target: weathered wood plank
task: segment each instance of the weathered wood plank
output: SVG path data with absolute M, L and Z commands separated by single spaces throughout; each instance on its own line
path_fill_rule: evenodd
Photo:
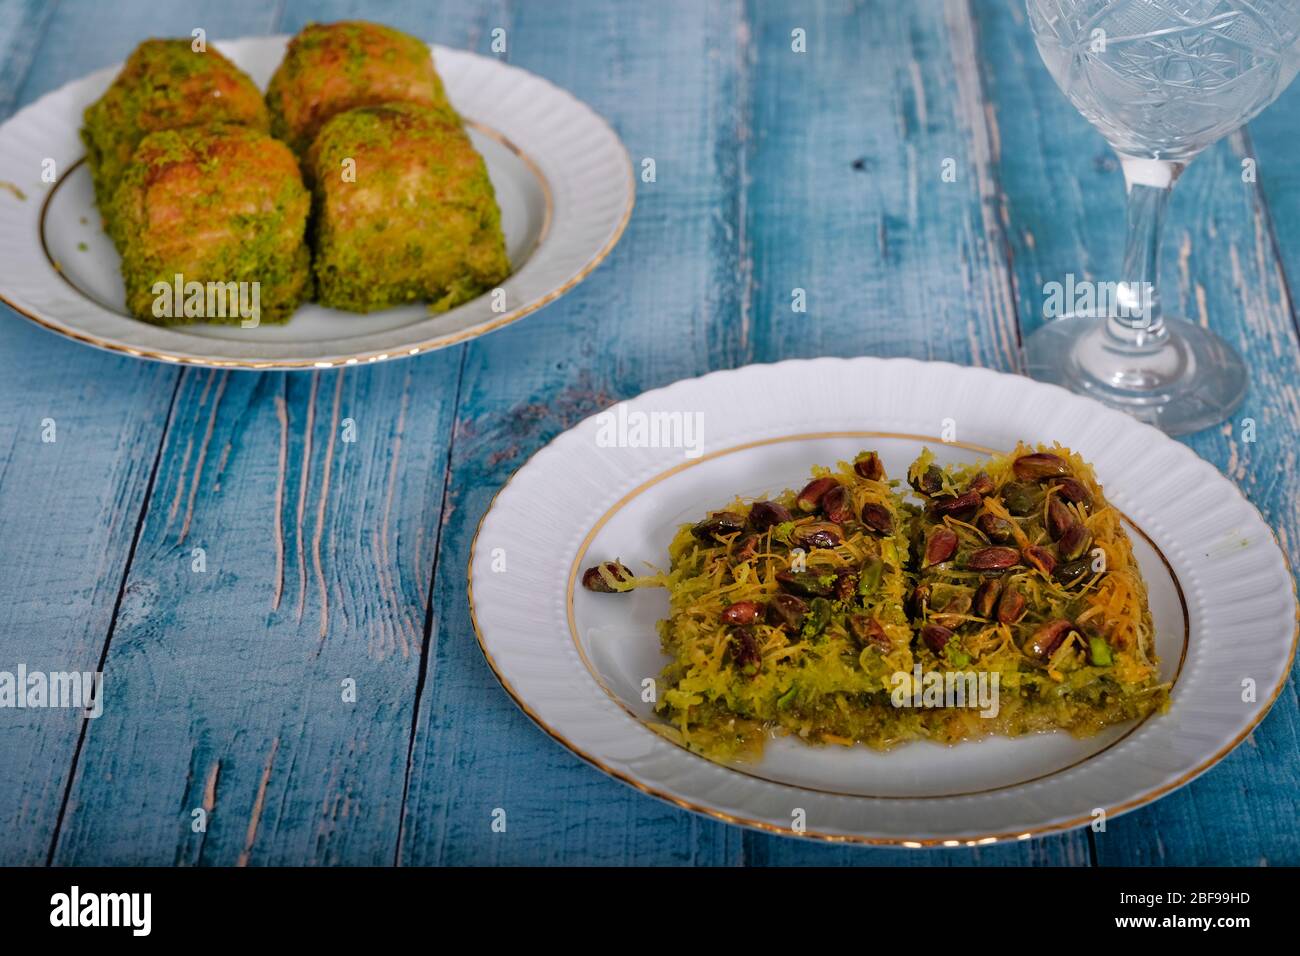
M 105 664 L 111 704 L 86 737 L 54 858 L 59 863 L 243 864 L 390 863 L 396 846 L 404 780 L 460 357 L 454 350 L 408 362 L 328 373 L 278 374 L 185 372 Z M 236 33 L 271 32 L 273 11 L 266 7 Z M 200 807 L 209 813 L 207 832 L 193 832 L 191 812 Z M 344 701 L 344 680 L 356 681 L 356 703 Z M 195 548 L 203 548 L 206 570 L 194 571 Z M 136 23 L 136 35 L 158 30 Z
M 1189 438 L 1187 444 L 1233 479 L 1260 509 L 1285 546 L 1300 540 L 1300 515 L 1295 506 L 1300 487 L 1296 448 L 1300 422 L 1300 357 L 1291 305 L 1270 232 L 1268 210 L 1260 190 L 1241 176 L 1247 140 L 1237 135 L 1201 155 L 1178 182 L 1166 229 L 1162 292 L 1166 310 L 1208 323 L 1245 355 L 1253 373 L 1250 395 L 1232 422 Z M 1056 88 L 1039 60 L 1019 1 L 978 2 L 980 45 L 998 150 L 996 159 L 1018 287 L 1021 325 L 1026 333 L 1042 322 L 1043 284 L 1073 274 L 1104 281 L 1119 268 L 1123 241 L 1123 181 L 1116 161 L 1106 145 Z M 1300 863 L 1300 835 L 1293 824 L 1300 809 L 1300 716 L 1292 683 L 1263 725 L 1229 759 L 1183 790 L 1115 822 L 1095 839 L 1101 864 L 1162 863 L 1182 865 Z M 1282 166 L 1293 168 L 1293 141 L 1274 143 L 1262 175 L 1283 176 Z M 1256 421 L 1258 441 L 1242 440 L 1244 419 Z
M 48 24 L 53 12 L 53 6 L 36 0 L 0 0 L 0 117 L 7 117 L 14 107 L 20 87 L 32 64 L 32 58 L 38 47 L 40 38 Z
M 395 845 L 434 547 L 455 391 L 457 355 L 445 352 L 420 361 L 336 372 L 284 375 L 186 371 L 105 664 L 111 704 L 87 734 L 55 859 L 61 863 L 390 863 Z M 191 833 L 191 811 L 209 808 L 207 833 Z
M 401 853 L 402 863 L 739 863 L 740 832 L 643 796 L 586 766 L 533 727 L 501 691 L 476 645 L 468 618 L 465 573 L 471 536 L 497 487 L 535 450 L 562 429 L 613 401 L 655 385 L 743 359 L 734 342 L 743 303 L 735 277 L 745 269 L 736 226 L 742 197 L 738 163 L 743 114 L 737 100 L 744 87 L 744 37 L 736 5 L 681 2 L 613 7 L 598 0 L 581 0 L 567 5 L 519 5 L 507 22 L 510 61 L 554 80 L 601 111 L 622 135 L 633 158 L 654 157 L 658 182 L 639 184 L 637 212 L 612 259 L 577 289 L 533 318 L 470 344 L 452 458 L 452 482 L 434 594 L 433 635 L 420 709 Z M 506 810 L 507 832 L 491 832 L 493 808 Z
M 98 669 L 179 373 L 175 368 L 116 357 L 55 337 L 5 309 L 0 329 L 0 527 L 5 545 L 0 551 L 0 669 L 11 671 L 20 663 L 41 671 Z M 32 5 L 5 0 L 0 17 L 0 111 L 5 113 L 86 72 L 124 57 L 139 40 L 160 31 L 186 33 L 199 22 L 216 31 L 246 31 L 266 21 L 266 11 L 251 1 L 227 5 L 221 12 L 199 12 L 205 3 L 174 3 L 163 9 L 141 7 L 135 19 L 101 4 Z M 65 711 L 18 711 L 0 710 L 0 765 L 10 769 L 0 790 L 1 863 L 44 863 L 58 820 L 82 722 Z M 42 419 L 54 419 L 56 442 L 42 442 Z

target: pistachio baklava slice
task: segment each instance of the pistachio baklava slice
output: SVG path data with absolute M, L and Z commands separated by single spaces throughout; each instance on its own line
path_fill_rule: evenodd
M 908 471 L 908 481 L 926 505 L 912 523 L 912 557 L 917 579 L 907 606 L 916 635 L 915 653 L 922 670 L 972 672 L 998 676 L 999 700 L 995 717 L 972 708 L 952 707 L 926 711 L 930 738 L 951 742 L 992 733 L 1012 735 L 1060 728 L 1085 737 L 1113 724 L 1167 708 L 1168 687 L 1160 682 L 1147 592 L 1118 511 L 1108 503 L 1090 465 L 1068 448 L 1019 445 L 1014 452 L 971 465 L 940 468 L 927 449 Z
M 920 732 L 918 716 L 893 708 L 889 699 L 890 675 L 912 669 L 912 635 L 902 606 L 908 589 L 903 563 L 907 545 L 905 514 L 901 497 L 874 452 L 864 452 L 854 461 L 814 469 L 811 481 L 799 492 L 787 491 L 770 500 L 740 500 L 680 529 L 670 546 L 671 567 L 664 582 L 670 593 L 670 616 L 659 624 L 662 648 L 671 660 L 664 671 L 657 708 L 684 744 L 715 758 L 756 757 L 768 736 L 791 733 L 808 742 L 889 746 Z

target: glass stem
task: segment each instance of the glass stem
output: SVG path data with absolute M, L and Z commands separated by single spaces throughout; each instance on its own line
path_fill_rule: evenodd
M 1127 234 L 1121 280 L 1117 288 L 1117 306 L 1107 324 L 1109 335 L 1123 351 L 1146 352 L 1162 347 L 1169 336 L 1163 322 L 1157 283 L 1161 237 L 1165 211 L 1174 182 L 1182 170 L 1183 164 L 1160 160 L 1121 157 L 1127 188 L 1126 224 Z

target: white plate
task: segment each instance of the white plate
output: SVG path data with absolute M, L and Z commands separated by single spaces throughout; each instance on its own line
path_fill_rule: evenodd
M 1156 799 L 1208 769 L 1239 743 L 1263 717 L 1287 679 L 1299 632 L 1293 578 L 1275 537 L 1253 506 L 1217 470 L 1162 433 L 1083 397 L 1017 376 L 910 359 L 821 359 L 746 367 L 682 381 L 623 403 L 627 411 L 698 416 L 704 440 L 696 458 L 680 447 L 609 447 L 596 415 L 542 448 L 503 488 L 480 524 L 470 560 L 470 605 L 482 650 L 508 693 L 550 735 L 602 770 L 648 793 L 731 822 L 776 831 L 847 841 L 910 845 L 969 845 L 1026 837 L 1091 823 L 1098 809 L 1112 816 Z M 663 665 L 654 623 L 668 611 L 664 592 L 644 590 L 622 595 L 594 595 L 574 585 L 586 565 L 617 557 L 634 570 L 667 564 L 666 547 L 676 527 L 732 500 L 802 484 L 812 464 L 832 464 L 865 448 L 878 449 L 891 476 L 900 478 L 924 445 L 945 461 L 969 460 L 992 450 L 1009 450 L 1020 440 L 1064 443 L 1092 462 L 1110 501 L 1122 511 L 1150 592 L 1164 679 L 1175 681 L 1170 712 L 1081 741 L 1061 732 L 946 746 L 919 741 L 882 754 L 865 748 L 809 747 L 788 738 L 771 742 L 758 763 L 723 767 L 691 753 L 654 732 L 652 706 L 641 699 L 642 679 L 657 677 Z M 956 427 L 956 443 L 941 442 L 946 426 Z M 1253 681 L 1255 698 L 1242 701 L 1245 680 Z
M 163 329 L 127 316 L 117 254 L 101 229 L 79 135 L 83 110 L 106 90 L 121 65 L 95 72 L 37 100 L 0 126 L 0 179 L 26 195 L 25 201 L 0 188 L 0 301 L 45 327 L 80 341 L 137 356 L 206 366 L 264 368 L 325 367 L 386 360 L 440 348 L 497 329 L 542 307 L 579 283 L 611 251 L 627 223 L 635 199 L 631 165 L 623 143 L 604 120 L 569 94 L 535 75 L 490 58 L 439 46 L 431 47 L 450 100 L 467 121 L 475 147 L 482 153 L 495 188 L 513 272 L 503 284 L 505 311 L 495 311 L 489 294 L 434 317 L 419 303 L 362 316 L 306 303 L 286 325 L 250 328 L 207 323 Z M 288 37 L 272 36 L 218 42 L 216 46 L 264 88 L 282 57 Z M 53 160 L 57 183 L 41 182 L 45 160 Z

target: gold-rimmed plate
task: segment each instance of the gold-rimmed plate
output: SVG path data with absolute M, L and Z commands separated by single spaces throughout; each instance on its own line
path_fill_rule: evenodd
M 0 180 L 13 188 L 0 191 L 0 301 L 40 325 L 81 342 L 143 358 L 206 366 L 265 369 L 354 365 L 419 354 L 482 335 L 528 315 L 572 289 L 608 255 L 626 227 L 635 198 L 631 165 L 624 146 L 609 125 L 586 105 L 544 79 L 489 57 L 434 45 L 432 51 L 449 96 L 464 117 L 472 142 L 483 156 L 497 195 L 512 273 L 499 289 L 437 316 L 418 303 L 362 316 L 305 303 L 285 325 L 196 324 L 163 328 L 127 316 L 117 254 L 101 227 L 78 134 L 84 108 L 100 96 L 120 67 L 103 69 L 41 98 L 0 125 Z M 263 87 L 282 58 L 287 36 L 220 41 L 215 45 Z
M 862 358 L 801 361 L 715 373 L 642 395 L 563 434 L 536 455 L 503 489 L 483 519 L 470 562 L 471 607 L 482 648 L 506 690 L 552 736 L 608 773 L 658 797 L 732 822 L 835 840 L 907 845 L 976 844 L 1062 830 L 1142 805 L 1208 769 L 1251 731 L 1283 686 L 1295 648 L 1297 617 L 1291 575 L 1273 535 L 1233 485 L 1186 448 L 1144 425 L 1059 389 L 1019 377 L 937 363 Z M 667 613 L 667 596 L 650 589 L 617 596 L 591 595 L 575 585 L 583 566 L 616 557 L 633 568 L 666 562 L 666 545 L 678 525 L 741 494 L 756 496 L 801 482 L 810 465 L 848 458 L 862 448 L 876 448 L 895 476 L 927 445 L 948 462 L 1013 447 L 1019 440 L 1063 442 L 1093 461 L 1110 500 L 1122 511 L 1150 592 L 1163 677 L 1174 684 L 1171 711 L 1082 740 L 1061 733 L 990 739 L 948 747 L 918 742 L 882 754 L 864 748 L 810 747 L 788 738 L 770 742 L 759 762 L 721 766 L 682 749 L 660 731 L 645 689 L 663 667 L 654 624 Z

